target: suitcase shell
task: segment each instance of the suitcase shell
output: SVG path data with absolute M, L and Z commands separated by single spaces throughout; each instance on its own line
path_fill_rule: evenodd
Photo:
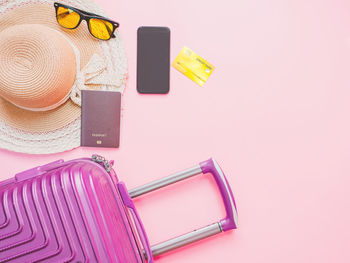
M 94 156 L 93 160 L 86 158 L 65 162 L 61 160 L 25 171 L 8 180 L 0 182 L 0 262 L 22 263 L 27 262 L 72 262 L 76 263 L 91 262 L 132 263 L 153 262 L 152 252 L 146 234 L 128 191 L 123 183 L 119 182 L 115 172 L 109 163 L 99 156 Z M 158 247 L 159 254 L 182 245 L 177 242 L 179 244 Z M 235 220 L 228 222 L 224 220 L 220 230 L 224 226 L 228 229 L 236 228 L 236 217 Z M 183 245 L 190 243 L 187 237 Z M 152 191 L 147 187 L 146 192 Z M 192 236 L 191 242 L 195 241 Z M 138 194 L 134 192 L 134 197 Z M 158 253 L 155 249 L 154 254 Z

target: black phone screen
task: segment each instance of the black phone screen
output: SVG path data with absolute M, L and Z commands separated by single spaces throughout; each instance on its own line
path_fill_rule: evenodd
M 166 27 L 139 27 L 137 35 L 137 89 L 139 93 L 156 94 L 164 94 L 169 92 L 170 50 L 170 29 Z

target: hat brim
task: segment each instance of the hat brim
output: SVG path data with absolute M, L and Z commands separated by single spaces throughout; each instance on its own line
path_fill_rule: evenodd
M 47 1 L 44 3 L 38 1 L 38 3 L 23 3 L 19 6 L 15 8 L 9 8 L 0 14 L 0 32 L 5 29 L 12 26 L 22 24 L 41 24 L 57 30 L 63 34 L 76 46 L 80 53 L 80 64 L 81 70 L 87 64 L 92 56 L 96 53 L 100 55 L 104 58 L 105 57 L 101 48 L 101 42 L 91 36 L 86 24 L 82 23 L 78 28 L 71 30 L 62 28 L 56 21 L 55 10 L 53 5 L 53 1 L 49 4 Z M 36 133 L 39 137 L 44 133 L 51 133 L 57 130 L 64 129 L 71 124 L 77 122 L 81 115 L 81 108 L 73 103 L 69 100 L 59 107 L 53 110 L 42 112 L 37 112 L 21 109 L 1 98 L 0 99 L 0 122 L 4 125 L 20 131 L 22 134 L 28 132 L 31 136 Z M 76 141 L 71 146 L 67 145 L 63 150 L 67 150 L 78 146 Z M 125 72 L 120 72 L 126 76 L 126 65 L 122 65 L 121 67 Z M 0 142 L 0 147 L 6 148 L 12 150 L 19 151 L 6 146 L 6 147 Z M 78 1 L 73 5 L 84 9 L 84 6 L 79 6 Z M 99 89 L 99 86 L 94 86 L 93 89 Z M 123 44 L 117 43 L 122 48 Z M 126 64 L 126 58 L 123 62 Z M 125 52 L 123 48 L 122 52 Z
M 81 69 L 85 66 L 94 53 L 100 53 L 100 49 L 98 41 L 92 38 L 86 27 L 81 26 L 74 30 L 68 30 L 59 26 L 56 20 L 54 7 L 48 4 L 40 3 L 24 4 L 1 15 L 0 18 L 0 31 L 12 26 L 20 24 L 41 24 L 50 27 L 63 33 L 78 49 L 80 53 L 81 65 Z M 79 107 L 76 107 L 69 99 L 65 104 L 58 108 L 47 112 L 36 112 L 20 109 L 12 104 L 5 101 L 4 99 L 0 98 L 0 121 L 4 121 L 15 128 L 25 131 L 32 132 L 47 132 L 64 127 L 79 117 L 81 113 Z

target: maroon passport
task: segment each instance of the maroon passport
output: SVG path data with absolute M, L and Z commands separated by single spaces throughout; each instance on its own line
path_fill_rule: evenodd
M 98 147 L 110 147 L 117 148 L 119 147 L 120 131 L 120 120 L 121 98 L 121 92 L 103 91 L 82 90 L 82 107 L 81 130 L 81 146 Z

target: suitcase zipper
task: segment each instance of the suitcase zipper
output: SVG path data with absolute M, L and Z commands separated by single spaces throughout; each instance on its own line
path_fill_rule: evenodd
M 99 164 L 109 173 L 110 173 L 114 164 L 114 161 L 113 160 L 109 161 L 105 158 L 102 156 L 95 154 L 93 155 L 92 156 L 92 161 L 93 161 Z
M 63 159 L 62 159 L 55 161 L 42 166 L 35 167 L 21 172 L 16 174 L 15 177 L 16 182 L 19 182 L 27 180 L 36 177 L 61 166 L 66 164 Z M 93 161 L 99 164 L 100 165 L 110 174 L 111 171 L 114 163 L 114 161 L 109 161 L 102 156 L 94 154 L 91 159 Z

